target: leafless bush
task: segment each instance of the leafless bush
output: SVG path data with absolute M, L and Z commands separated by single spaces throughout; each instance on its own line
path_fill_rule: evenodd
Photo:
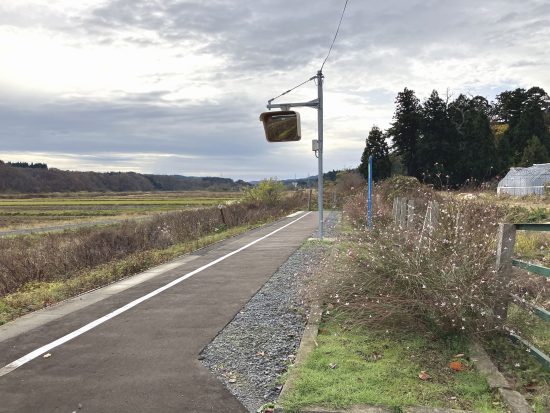
M 85 228 L 75 232 L 55 233 L 38 236 L 29 236 L 6 239 L 0 239 L 0 296 L 17 290 L 29 282 L 38 281 L 49 281 L 69 278 L 82 269 L 89 268 L 142 251 L 165 248 L 178 243 L 195 240 L 203 236 L 235 226 L 258 223 L 276 217 L 304 205 L 304 197 L 298 193 L 288 197 L 274 208 L 256 203 L 237 203 L 218 207 L 167 213 L 144 222 L 128 221 L 116 226 L 97 228 Z
M 350 314 L 355 323 L 371 325 L 399 325 L 414 328 L 428 328 L 442 335 L 459 333 L 474 334 L 497 330 L 522 328 L 510 325 L 494 311 L 508 302 L 508 294 L 517 287 L 499 278 L 495 270 L 496 237 L 498 224 L 506 214 L 504 209 L 490 204 L 439 197 L 426 187 L 406 188 L 404 192 L 415 199 L 415 220 L 412 225 L 400 226 L 392 221 L 392 206 L 388 199 L 397 195 L 393 188 L 382 188 L 377 192 L 385 194 L 388 198 L 378 196 L 372 230 L 366 229 L 366 209 L 364 193 L 351 197 L 344 209 L 345 216 L 356 230 L 340 244 L 346 246 L 335 252 L 333 279 L 324 293 L 329 306 Z M 426 231 L 423 218 L 429 201 L 437 200 L 439 212 L 436 229 L 431 232 Z

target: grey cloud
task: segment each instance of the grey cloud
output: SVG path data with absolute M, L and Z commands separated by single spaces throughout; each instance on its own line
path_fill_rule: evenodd
M 196 171 L 210 168 L 215 171 L 263 171 L 270 176 L 281 170 L 300 169 L 304 156 L 290 156 L 290 149 L 277 149 L 278 158 L 272 146 L 266 146 L 254 108 L 262 108 L 266 99 L 297 83 L 284 80 L 293 76 L 305 79 L 324 57 L 332 38 L 344 0 L 277 1 L 245 1 L 112 0 L 82 16 L 64 16 L 40 9 L 5 12 L 0 4 L 0 23 L 26 27 L 42 25 L 49 30 L 70 33 L 73 44 L 83 47 L 128 43 L 144 47 L 170 48 L 183 59 L 189 51 L 225 58 L 226 67 L 214 72 L 199 72 L 185 79 L 184 84 L 216 86 L 223 90 L 220 102 L 205 101 L 200 104 L 187 100 L 169 101 L 174 91 L 154 90 L 147 93 L 130 93 L 121 90 L 111 102 L 86 99 L 57 100 L 30 104 L 7 102 L 0 104 L 0 135 L 4 150 L 21 151 L 30 149 L 79 155 L 102 152 L 116 153 L 171 153 L 197 156 L 185 162 Z M 375 116 L 365 112 L 364 136 L 368 132 L 370 115 L 383 127 L 381 118 L 387 109 L 387 119 L 391 118 L 395 94 L 405 87 L 436 87 L 427 75 L 414 73 L 414 63 L 440 64 L 451 59 L 454 65 L 475 65 L 449 87 L 490 96 L 527 82 L 519 69 L 543 72 L 535 66 L 548 64 L 548 52 L 541 45 L 548 37 L 550 6 L 547 0 L 474 0 L 453 1 L 447 0 L 351 0 L 340 34 L 325 71 L 327 76 L 326 91 L 338 93 L 342 101 L 377 111 Z M 327 153 L 327 167 L 355 166 L 361 151 L 359 146 L 357 154 Z M 149 171 L 168 172 L 180 162 L 179 158 L 160 158 L 151 164 Z M 167 68 L 148 76 L 148 80 L 176 80 L 182 75 Z M 338 127 L 355 121 L 346 114 L 331 114 L 327 109 L 327 116 L 339 117 Z M 129 164 L 122 155 L 117 159 L 110 155 L 101 161 L 108 163 Z M 489 74 L 481 84 L 479 70 Z M 265 77 L 267 87 L 258 86 Z M 339 129 L 332 123 L 326 130 Z M 486 82 L 494 74 L 495 81 Z
M 243 70 L 254 71 L 268 68 L 278 70 L 290 70 L 306 65 L 314 58 L 320 58 L 322 53 L 328 46 L 333 29 L 327 30 L 328 24 L 334 25 L 334 8 L 326 2 L 320 2 L 315 5 L 285 1 L 276 3 L 264 1 L 248 2 L 218 1 L 200 2 L 115 0 L 94 11 L 90 17 L 83 19 L 82 23 L 85 29 L 103 36 L 116 35 L 116 30 L 137 28 L 152 31 L 175 47 L 179 47 L 181 42 L 195 41 L 203 44 L 202 51 L 216 55 L 228 57 L 229 65 L 228 70 Z
M 0 135 L 4 150 L 15 151 L 28 150 L 79 153 L 95 152 L 104 150 L 115 152 L 149 152 L 219 156 L 246 155 L 258 155 L 265 150 L 260 122 L 257 119 L 257 114 L 247 109 L 249 105 L 244 102 L 237 106 L 228 102 L 181 106 L 158 104 L 158 98 L 166 92 L 158 91 L 150 94 L 132 95 L 123 100 L 112 102 L 81 100 L 68 100 L 31 106 L 7 102 L 0 105 L 0 122 L 3 126 Z

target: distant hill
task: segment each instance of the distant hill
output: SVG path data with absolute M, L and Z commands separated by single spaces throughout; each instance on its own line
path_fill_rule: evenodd
M 297 187 L 301 188 L 316 187 L 317 185 L 317 175 L 313 175 L 306 178 L 285 179 L 281 181 L 287 186 L 294 186 L 295 182 Z M 350 172 L 346 169 L 347 170 L 342 170 L 334 170 L 327 172 L 323 173 L 324 182 L 335 181 L 338 173 L 343 172 Z M 250 184 L 255 184 L 260 181 L 251 181 Z
M 116 192 L 133 191 L 160 191 L 201 190 L 224 191 L 236 190 L 249 184 L 243 181 L 234 181 L 228 178 L 210 177 L 191 177 L 176 175 L 164 175 L 142 174 L 131 172 L 111 172 L 105 173 L 68 171 L 39 167 L 19 166 L 15 164 L 0 163 L 0 193 L 31 193 L 88 191 L 93 192 L 112 191 Z

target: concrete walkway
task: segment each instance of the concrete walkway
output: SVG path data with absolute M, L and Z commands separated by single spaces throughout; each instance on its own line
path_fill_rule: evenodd
M 299 245 L 316 230 L 317 214 L 311 213 L 288 218 L 217 244 L 136 279 L 143 281 L 133 287 L 131 279 L 34 314 L 0 328 L 0 368 L 108 314 L 197 269 L 201 271 L 60 345 L 47 350 L 48 358 L 41 354 L 12 371 L 4 368 L 0 378 L 0 412 L 64 412 L 245 412 L 244 408 L 197 359 L 199 353 L 231 319 Z M 292 222 L 289 226 L 232 255 L 227 255 Z M 226 257 L 213 264 L 219 257 Z

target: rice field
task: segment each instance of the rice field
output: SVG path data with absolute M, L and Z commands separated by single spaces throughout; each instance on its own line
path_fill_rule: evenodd
M 120 193 L 93 193 L 12 195 L 4 194 L 0 195 L 0 230 L 48 227 L 54 225 L 60 225 L 73 224 L 106 220 L 118 220 L 147 217 L 155 214 L 192 208 L 212 206 L 239 200 L 242 195 L 240 192 L 221 192 L 192 191 L 188 192 L 158 192 Z

